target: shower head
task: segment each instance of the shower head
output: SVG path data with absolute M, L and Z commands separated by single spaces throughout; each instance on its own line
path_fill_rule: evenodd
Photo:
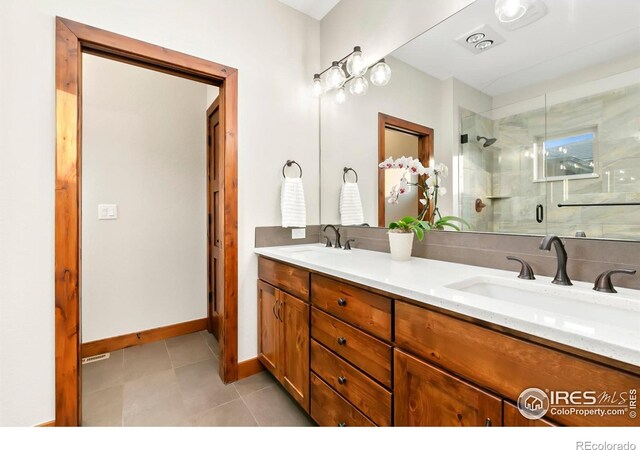
M 477 139 L 477 141 L 484 139 L 485 141 L 483 145 L 484 148 L 489 147 L 494 144 L 497 140 L 496 138 L 488 138 L 480 136 L 478 136 Z

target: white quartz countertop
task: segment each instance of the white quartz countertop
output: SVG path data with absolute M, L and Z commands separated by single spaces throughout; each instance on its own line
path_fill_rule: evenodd
M 484 321 L 624 362 L 640 366 L 640 290 L 617 288 L 618 294 L 610 294 L 593 291 L 591 283 L 575 281 L 573 286 L 554 286 L 549 277 L 536 276 L 537 280 L 521 280 L 517 278 L 519 267 L 515 262 L 513 272 L 414 257 L 408 262 L 391 261 L 390 254 L 359 249 L 347 250 L 327 248 L 320 244 L 256 248 L 257 254 L 381 290 L 419 302 L 448 310 Z M 492 290 L 497 284 L 498 290 Z

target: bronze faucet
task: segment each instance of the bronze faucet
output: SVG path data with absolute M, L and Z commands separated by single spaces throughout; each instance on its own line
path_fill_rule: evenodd
M 557 271 L 552 283 L 560 285 L 571 286 L 572 283 L 567 273 L 567 265 L 568 257 L 563 243 L 559 237 L 555 235 L 546 235 L 542 241 L 539 248 L 542 250 L 550 251 L 553 243 L 556 252 L 557 260 Z

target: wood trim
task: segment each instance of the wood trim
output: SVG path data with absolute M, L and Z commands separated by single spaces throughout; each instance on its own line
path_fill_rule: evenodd
M 80 46 L 77 38 L 62 21 L 57 20 L 56 27 L 56 125 L 55 242 L 55 375 L 56 422 L 61 425 L 79 425 L 81 410 L 80 335 L 79 275 L 80 261 L 80 209 L 81 163 L 80 159 L 81 139 L 81 111 L 80 90 L 81 68 Z
M 55 419 L 51 421 L 46 422 L 36 425 L 34 426 L 36 427 L 55 427 L 56 425 Z
M 238 380 L 240 380 L 256 374 L 264 370 L 264 367 L 257 357 L 251 359 L 239 362 L 238 367 Z
M 99 51 L 106 55 L 111 55 L 144 64 L 151 69 L 161 68 L 168 69 L 168 73 L 175 75 L 181 74 L 196 75 L 202 79 L 219 81 L 216 85 L 221 85 L 223 80 L 238 70 L 233 68 L 193 56 L 142 41 L 64 18 L 57 18 L 81 43 L 83 48 L 95 51 Z
M 415 135 L 419 138 L 418 145 L 418 158 L 425 167 L 429 167 L 432 164 L 434 152 L 434 129 L 402 119 L 378 112 L 378 162 L 383 162 L 386 158 L 386 134 L 385 132 L 387 128 L 394 129 Z M 385 215 L 386 195 L 384 183 L 384 170 L 378 170 L 378 227 L 386 227 Z M 418 212 L 422 208 L 418 197 Z
M 82 345 L 82 356 L 83 358 L 109 352 L 115 351 L 133 346 L 145 344 L 165 339 L 188 334 L 207 329 L 207 317 L 195 320 L 141 331 L 84 343 Z
M 225 295 L 222 303 L 220 339 L 220 374 L 225 383 L 236 381 L 238 374 L 237 351 L 237 295 L 238 285 L 237 234 L 237 104 L 238 74 L 236 69 L 216 63 L 69 20 L 56 17 L 56 128 L 55 247 L 55 368 L 56 422 L 57 426 L 78 426 L 81 420 L 81 363 L 80 290 L 81 182 L 82 54 L 84 50 L 188 79 L 196 79 L 220 87 L 221 128 L 224 136 L 223 151 L 225 155 L 224 186 L 225 219 L 224 234 Z
M 224 170 L 223 179 L 224 218 L 223 231 L 224 296 L 219 313 L 222 324 L 219 328 L 220 358 L 220 375 L 225 384 L 238 380 L 238 247 L 238 144 L 237 136 L 238 124 L 238 76 L 237 71 L 233 70 L 226 77 L 220 89 L 220 129 L 222 129 Z

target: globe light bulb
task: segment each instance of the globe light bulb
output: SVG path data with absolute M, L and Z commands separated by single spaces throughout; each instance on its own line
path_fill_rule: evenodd
M 319 74 L 315 74 L 314 77 L 312 89 L 312 95 L 316 98 L 317 98 L 321 96 L 323 92 L 323 88 L 320 76 Z
M 370 78 L 372 83 L 376 86 L 382 86 L 387 85 L 391 77 L 391 70 L 389 66 L 385 63 L 384 59 L 379 62 L 371 69 L 371 73 Z
M 361 96 L 366 94 L 368 90 L 368 82 L 364 77 L 360 76 L 353 79 L 350 84 L 349 90 L 352 95 L 357 96 Z
M 344 87 L 341 87 L 336 90 L 335 96 L 335 100 L 337 104 L 341 104 L 345 103 L 346 99 L 346 92 Z
M 338 62 L 334 61 L 331 68 L 327 72 L 325 80 L 326 89 L 329 90 L 335 89 L 341 86 L 346 80 L 346 76 L 342 68 L 338 64 Z
M 351 54 L 347 60 L 346 67 L 348 73 L 352 76 L 356 77 L 364 75 L 367 69 L 360 47 L 356 46 L 352 55 Z

